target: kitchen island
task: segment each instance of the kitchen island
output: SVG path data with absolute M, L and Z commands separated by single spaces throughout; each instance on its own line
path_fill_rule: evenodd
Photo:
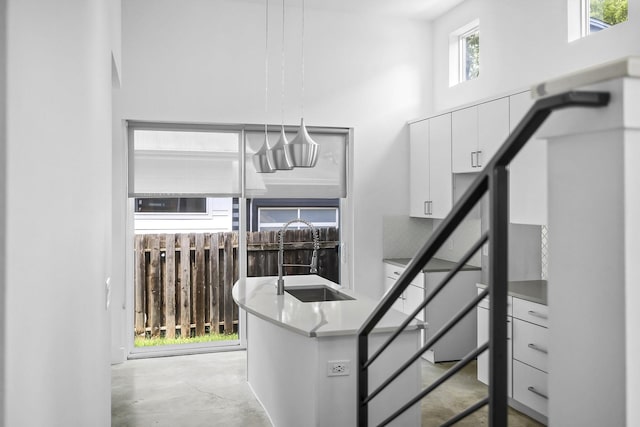
M 357 370 L 357 332 L 379 301 L 357 294 L 317 275 L 285 276 L 285 289 L 302 288 L 322 285 L 354 299 L 335 301 L 303 302 L 287 292 L 283 295 L 276 295 L 276 277 L 265 277 L 240 279 L 233 287 L 233 298 L 247 313 L 247 380 L 254 394 L 266 411 L 275 427 L 298 426 L 356 426 L 357 392 L 356 374 Z M 373 399 L 369 406 L 369 420 L 372 425 L 377 424 L 418 393 L 421 387 L 420 365 L 417 361 L 386 389 Z M 385 378 L 419 349 L 421 324 L 415 320 L 371 366 L 369 380 L 371 391 Z M 393 309 L 381 321 L 369 338 L 370 349 L 376 349 L 407 317 Z M 391 425 L 420 426 L 420 407 L 416 405 L 394 421 Z

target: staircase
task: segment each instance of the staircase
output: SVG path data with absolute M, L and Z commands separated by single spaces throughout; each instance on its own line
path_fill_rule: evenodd
M 571 91 L 538 100 L 529 111 L 460 199 L 449 214 L 411 261 L 392 289 L 386 294 L 358 332 L 358 365 L 357 370 L 358 392 L 357 420 L 360 427 L 368 427 L 369 404 L 390 384 L 478 305 L 483 298 L 490 295 L 490 332 L 489 341 L 473 350 L 430 385 L 382 421 L 379 426 L 390 424 L 401 414 L 421 400 L 483 352 L 489 350 L 489 388 L 487 396 L 445 422 L 443 426 L 452 425 L 488 404 L 489 409 L 489 425 L 493 427 L 507 426 L 507 328 L 505 320 L 507 313 L 509 194 L 508 165 L 553 111 L 570 107 L 599 107 L 607 105 L 610 99 L 608 92 Z M 387 349 L 419 312 L 427 306 L 486 242 L 489 246 L 489 285 L 465 306 L 373 391 L 369 387 L 369 368 L 383 352 Z M 377 349 L 370 354 L 368 338 L 378 323 L 415 278 L 462 222 L 466 216 L 488 192 L 489 200 L 489 230 L 474 243 L 456 265 L 391 336 Z

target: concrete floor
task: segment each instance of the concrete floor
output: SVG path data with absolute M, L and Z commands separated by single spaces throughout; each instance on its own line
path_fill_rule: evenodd
M 185 427 L 211 426 L 240 427 L 267 427 L 271 425 L 264 411 L 251 392 L 246 382 L 246 353 L 242 351 L 226 352 L 128 361 L 112 367 L 112 427 L 178 426 Z M 422 426 L 438 426 L 450 417 L 486 395 L 486 387 L 475 379 L 475 365 L 471 365 L 448 381 L 422 402 Z M 432 364 L 422 361 L 423 383 L 428 384 L 440 375 L 450 364 Z M 541 425 L 514 410 L 509 413 L 509 425 L 516 427 L 532 427 Z M 487 413 L 485 409 L 460 422 L 459 426 L 487 426 Z

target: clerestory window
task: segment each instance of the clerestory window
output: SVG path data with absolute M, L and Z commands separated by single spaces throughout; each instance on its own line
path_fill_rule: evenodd
M 475 20 L 450 34 L 450 86 L 479 77 L 480 73 L 480 37 L 479 20 Z

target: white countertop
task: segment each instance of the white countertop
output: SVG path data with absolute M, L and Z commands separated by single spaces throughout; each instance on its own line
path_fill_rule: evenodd
M 303 302 L 289 294 L 277 295 L 275 276 L 240 279 L 235 284 L 232 291 L 233 298 L 241 308 L 258 317 L 292 331 L 310 337 L 324 337 L 346 335 L 356 335 L 359 329 L 380 301 L 378 301 L 353 292 L 317 275 L 300 275 L 296 276 L 285 276 L 285 289 L 289 286 L 302 287 L 322 284 L 355 298 L 350 300 L 323 302 Z M 392 309 L 378 324 L 373 332 L 392 332 L 407 318 L 404 314 Z M 407 326 L 406 331 L 424 327 L 414 320 Z

